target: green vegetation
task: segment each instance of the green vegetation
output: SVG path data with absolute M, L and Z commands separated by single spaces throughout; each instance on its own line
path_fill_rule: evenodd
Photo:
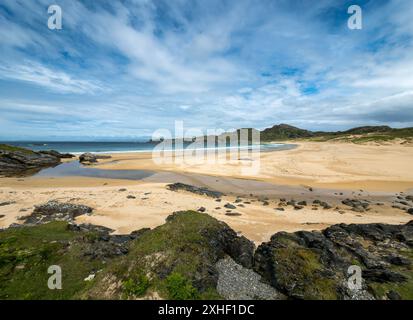
M 261 141 L 271 141 L 278 140 L 278 141 L 294 139 L 306 138 L 313 137 L 313 132 L 305 130 L 288 125 L 284 124 L 279 124 L 281 125 L 276 125 L 271 128 L 266 129 L 262 131 L 260 137 Z
M 149 280 L 147 276 L 143 274 L 140 274 L 135 277 L 127 280 L 123 282 L 123 288 L 127 297 L 132 297 L 134 296 L 139 297 L 145 295 L 146 292 L 150 285 L 150 284 Z
M 186 211 L 174 216 L 166 223 L 154 229 L 143 234 L 139 239 L 131 244 L 129 254 L 110 266 L 97 280 L 99 282 L 93 291 L 93 296 L 100 297 L 106 285 L 104 281 L 111 274 L 123 282 L 122 295 L 130 295 L 130 288 L 136 286 L 136 280 L 130 281 L 134 274 L 145 274 L 150 281 L 144 283 L 144 287 L 152 292 L 157 292 L 163 297 L 177 299 L 216 299 L 220 298 L 212 284 L 200 292 L 192 283 L 196 277 L 208 276 L 207 268 L 211 264 L 210 259 L 214 258 L 214 250 L 207 237 L 203 236 L 206 232 L 211 233 L 217 232 L 222 227 L 218 221 L 210 216 L 193 211 Z
M 23 148 L 13 146 L 4 144 L 0 144 L 0 151 L 17 152 L 21 152 L 27 154 L 32 154 L 35 153 L 31 150 Z
M 407 281 L 398 283 L 372 283 L 369 285 L 370 289 L 374 295 L 378 299 L 385 299 L 388 292 L 392 291 L 397 292 L 400 296 L 402 300 L 413 300 L 413 270 L 411 265 L 403 266 L 396 266 L 392 265 L 390 269 L 395 272 L 399 273 L 403 275 L 407 278 Z M 413 260 L 413 249 L 409 248 L 407 249 L 399 249 L 397 253 L 411 261 Z
M 129 253 L 117 258 L 109 258 L 104 254 L 91 256 L 90 252 L 111 250 L 111 246 L 95 231 L 86 232 L 72 231 L 66 222 L 52 222 L 44 225 L 10 228 L 0 232 L 0 299 L 127 299 L 146 298 L 154 295 L 162 298 L 179 300 L 194 299 L 221 299 L 216 290 L 216 276 L 211 274 L 211 266 L 225 254 L 219 242 L 226 239 L 227 234 L 222 223 L 208 215 L 192 211 L 178 212 L 169 217 L 166 223 L 152 230 L 145 231 L 128 245 Z M 338 266 L 330 265 L 322 248 L 305 247 L 297 234 L 277 233 L 273 239 L 277 245 L 270 247 L 270 252 L 265 255 L 271 270 L 271 276 L 267 279 L 278 289 L 292 298 L 309 299 L 335 299 L 342 298 L 340 289 L 346 280 L 346 265 L 359 265 L 364 271 L 366 267 L 361 259 L 345 248 L 338 245 L 334 250 L 336 257 L 333 261 L 341 261 Z M 398 265 L 388 265 L 388 270 L 404 275 L 408 281 L 398 282 L 375 281 L 367 280 L 368 292 L 378 299 L 386 298 L 389 292 L 393 291 L 400 295 L 402 299 L 413 299 L 413 271 L 408 262 Z M 409 247 L 389 247 L 384 249 L 377 245 L 373 239 L 354 237 L 354 241 L 365 249 L 378 248 L 381 257 L 392 255 L 404 256 L 409 261 L 413 261 L 413 250 Z M 50 276 L 47 271 L 52 264 L 62 267 L 62 290 L 50 290 L 46 284 Z M 93 280 L 84 281 L 91 274 L 97 275 Z
M 261 133 L 261 141 L 268 141 L 299 140 L 308 140 L 317 142 L 334 141 L 350 142 L 362 144 L 362 143 L 375 142 L 380 143 L 394 140 L 395 139 L 400 139 L 412 142 L 413 138 L 413 128 L 394 129 L 387 126 L 369 126 L 354 128 L 346 131 L 330 132 L 316 132 L 305 130 L 284 124 L 280 124 L 264 130 Z
M 0 233 L 0 299 L 69 299 L 76 298 L 77 293 L 86 288 L 88 283 L 83 280 L 92 272 L 102 268 L 103 264 L 99 261 L 86 259 L 81 255 L 80 244 L 67 245 L 80 236 L 74 232 L 69 231 L 65 222 L 52 222 L 48 224 L 34 227 L 12 228 Z M 51 265 L 59 265 L 62 269 L 62 290 L 50 290 L 47 285 L 48 278 L 52 276 L 46 272 Z
M 198 298 L 198 291 L 192 286 L 191 282 L 179 273 L 172 273 L 167 277 L 165 282 L 168 293 L 168 298 L 176 300 L 192 300 Z
M 293 294 L 298 297 L 301 297 L 305 299 L 314 299 L 333 300 L 338 298 L 337 295 L 336 280 L 328 278 L 322 275 L 323 267 L 318 253 L 314 250 L 294 247 L 292 246 L 276 249 L 274 253 L 274 263 L 276 264 L 277 280 L 279 287 L 290 287 L 294 285 Z

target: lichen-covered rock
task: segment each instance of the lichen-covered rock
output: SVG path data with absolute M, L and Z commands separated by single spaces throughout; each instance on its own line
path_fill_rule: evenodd
M 387 299 L 388 295 L 395 297 L 396 292 L 402 299 L 413 299 L 413 272 L 411 268 L 411 264 L 413 257 L 413 221 L 405 225 L 368 224 L 362 225 L 335 225 L 321 232 L 315 231 L 311 232 L 303 231 L 292 233 L 281 232 L 272 236 L 270 241 L 262 244 L 257 248 L 254 258 L 254 269 L 277 289 L 291 298 L 304 299 Z M 362 269 L 363 288 L 356 293 L 348 287 L 349 267 L 355 265 Z
M 88 214 L 88 215 L 93 212 L 93 208 L 85 205 L 68 203 L 64 203 L 53 200 L 44 204 L 35 206 L 35 207 L 31 215 L 27 217 L 24 223 L 27 224 L 43 224 L 52 221 L 62 221 L 73 222 L 76 217 L 81 215 Z

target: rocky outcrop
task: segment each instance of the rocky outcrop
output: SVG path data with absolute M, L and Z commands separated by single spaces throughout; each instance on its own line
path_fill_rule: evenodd
M 172 183 L 174 184 L 170 184 L 167 186 L 169 190 L 173 191 L 177 191 L 181 190 L 189 192 L 196 194 L 203 195 L 214 198 L 219 198 L 223 196 L 223 193 L 217 191 L 213 191 L 206 188 L 202 188 L 182 183 Z
M 350 225 L 341 224 L 330 227 L 321 232 L 312 232 L 302 231 L 289 234 L 282 232 L 273 235 L 270 241 L 262 244 L 257 248 L 254 258 L 254 270 L 270 283 L 274 287 L 291 298 L 302 299 L 387 299 L 391 296 L 399 296 L 403 298 L 411 299 L 413 295 L 413 272 L 411 268 L 413 253 L 413 221 L 405 225 L 386 225 L 382 224 Z M 355 265 L 360 267 L 362 271 L 363 287 L 359 290 L 351 290 L 348 284 L 348 268 Z
M 50 290 L 39 287 L 35 280 L 44 273 L 44 269 L 35 267 L 54 264 L 57 256 L 64 270 L 77 270 L 69 275 L 78 283 L 73 287 L 67 286 L 63 288 L 66 297 L 76 297 L 81 293 L 83 298 L 132 299 L 154 293 L 162 298 L 177 299 L 407 299 L 413 299 L 413 221 L 405 225 L 366 224 L 334 225 L 322 231 L 301 231 L 293 233 L 280 232 L 273 235 L 270 241 L 263 243 L 255 250 L 254 244 L 246 238 L 239 235 L 227 225 L 206 214 L 193 211 L 176 212 L 167 218 L 166 223 L 153 229 L 142 229 L 127 235 L 114 235 L 110 228 L 88 224 L 74 224 L 72 217 L 91 212 L 91 208 L 81 205 L 52 201 L 35 208 L 31 223 L 21 225 L 25 230 L 10 228 L 0 231 L 0 257 L 6 262 L 7 272 L 0 272 L 0 282 L 6 285 L 0 287 L 0 297 L 23 297 L 27 292 L 16 288 L 30 286 L 31 290 L 39 290 L 36 297 L 40 299 L 49 297 Z M 349 267 L 361 268 L 362 286 L 358 288 L 349 287 Z M 31 277 L 20 277 L 21 268 L 26 268 Z M 89 279 L 87 287 L 83 286 L 85 279 Z M 25 286 L 20 286 L 18 282 L 25 280 Z M 40 221 L 33 218 L 41 215 Z
M 98 155 L 90 153 L 85 153 L 79 156 L 79 162 L 84 164 L 88 164 L 97 163 L 99 159 L 110 159 L 111 157 L 112 156 L 104 155 Z
M 105 260 L 128 254 L 130 242 L 137 239 L 150 229 L 147 228 L 135 231 L 128 235 L 113 235 L 111 234 L 114 230 L 104 227 L 91 224 L 69 224 L 69 230 L 82 233 L 85 236 L 76 238 L 75 243 L 79 244 L 79 249 L 83 257 L 91 259 Z M 90 236 L 92 233 L 93 237 Z
M 64 159 L 70 159 L 75 157 L 75 155 L 68 153 L 63 153 L 63 154 L 58 152 L 58 151 L 53 150 L 49 150 L 47 151 L 39 151 L 39 153 L 53 156 L 57 158 Z
M 99 298 L 106 297 L 107 287 L 111 286 L 116 288 L 111 297 L 118 297 L 136 298 L 136 294 L 143 294 L 140 289 L 144 278 L 152 290 L 164 290 L 163 296 L 172 299 L 185 299 L 220 298 L 216 290 L 219 277 L 217 262 L 229 256 L 241 266 L 251 268 L 253 264 L 254 244 L 244 237 L 240 237 L 226 224 L 215 219 L 208 215 L 193 211 L 175 212 L 168 217 L 165 224 L 147 232 L 132 244 L 128 255 L 121 259 L 111 270 L 125 270 L 121 273 L 109 272 L 99 277 L 95 287 L 88 292 L 88 298 Z
M 52 200 L 44 204 L 36 206 L 31 215 L 26 218 L 24 224 L 44 224 L 53 221 L 62 221 L 73 222 L 76 217 L 82 215 L 86 214 L 91 215 L 93 208 L 83 205 L 68 203 L 63 203 L 56 201 Z
M 34 174 L 40 171 L 41 169 L 58 165 L 61 161 L 61 159 L 55 155 L 51 154 L 36 152 L 26 149 L 5 145 L 0 145 L 0 176 L 6 176 L 10 177 L 17 176 L 26 176 Z

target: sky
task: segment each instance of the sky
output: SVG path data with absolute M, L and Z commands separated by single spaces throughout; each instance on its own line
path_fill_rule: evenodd
M 205 130 L 251 127 L 262 129 L 282 122 L 310 130 L 342 130 L 363 125 L 389 125 L 395 127 L 413 127 L 413 0 L 320 0 L 316 1 L 304 0 L 126 0 L 122 1 L 90 0 L 0 0 L 0 140 L 68 140 L 131 139 L 147 136 L 160 129 L 174 130 L 175 121 L 183 121 L 184 127 Z M 62 30 L 48 29 L 48 6 L 58 4 L 62 10 Z M 348 29 L 348 7 L 355 4 L 362 8 L 362 30 Z

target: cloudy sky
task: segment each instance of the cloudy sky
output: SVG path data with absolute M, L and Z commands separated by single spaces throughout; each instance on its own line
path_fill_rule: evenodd
M 413 0 L 317 0 L 218 0 L 127 0 L 123 1 L 61 0 L 0 0 L 0 139 L 65 139 L 128 138 L 151 135 L 153 131 L 162 128 L 173 129 L 175 120 L 185 121 L 183 126 L 202 129 L 252 127 L 261 129 L 279 123 L 286 123 L 313 130 L 339 130 L 361 125 L 387 124 L 397 127 L 413 126 Z M 363 10 L 363 30 L 351 30 L 347 27 L 348 7 L 357 3 Z M 60 5 L 63 12 L 63 30 L 48 30 L 48 7 L 52 4 Z

